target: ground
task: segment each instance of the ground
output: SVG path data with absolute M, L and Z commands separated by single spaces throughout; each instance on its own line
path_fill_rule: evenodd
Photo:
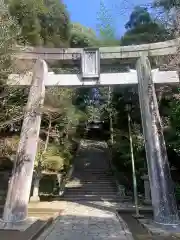
M 76 203 L 70 202 L 65 202 L 64 205 L 65 209 L 60 217 L 58 217 L 52 227 L 48 229 L 42 234 L 38 240 L 60 240 L 58 239 L 65 240 L 77 240 L 81 239 L 86 240 L 99 240 L 104 239 L 113 240 L 117 239 L 120 240 L 129 240 L 133 239 L 126 225 L 120 217 L 113 211 L 107 210 L 102 207 L 100 209 L 96 205 L 91 207 L 91 204 L 87 202 Z

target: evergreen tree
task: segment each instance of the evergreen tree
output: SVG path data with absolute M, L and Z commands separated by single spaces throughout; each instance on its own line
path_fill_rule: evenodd
M 168 33 L 168 32 L 163 25 L 155 21 L 150 14 L 147 9 L 147 8 L 136 6 L 138 7 L 135 7 L 130 16 L 129 20 L 126 24 L 125 27 L 127 30 L 121 40 L 121 45 L 132 45 L 144 43 L 151 43 L 155 42 L 162 41 L 170 37 Z
M 69 37 L 69 16 L 66 9 L 64 4 L 60 1 L 56 0 L 45 0 L 47 1 L 40 0 L 34 1 L 36 0 L 9 0 L 9 9 L 12 16 L 16 18 L 22 30 L 23 44 L 30 44 L 34 46 L 38 46 L 42 45 L 52 47 L 68 46 L 67 45 Z
M 98 45 L 98 40 L 95 33 L 92 29 L 86 27 L 78 23 L 72 23 L 71 25 L 70 42 L 70 46 L 73 47 L 94 47 Z
M 179 8 L 180 6 L 180 0 L 154 0 L 154 6 L 156 7 L 160 7 L 164 9 L 165 10 L 170 10 L 174 8 Z

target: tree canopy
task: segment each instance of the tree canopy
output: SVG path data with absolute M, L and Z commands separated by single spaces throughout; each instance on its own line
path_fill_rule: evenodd
M 73 47 L 93 47 L 98 45 L 98 40 L 94 31 L 90 28 L 84 26 L 78 23 L 73 23 L 71 24 L 70 39 L 70 46 Z
M 22 32 L 22 37 L 23 38 L 19 39 L 20 43 L 29 44 L 36 46 L 44 45 L 45 46 L 53 46 L 57 47 L 64 46 L 68 40 L 69 36 L 69 15 L 64 4 L 60 1 L 56 0 L 45 0 L 47 1 L 39 0 L 36 1 L 32 0 L 27 1 L 23 0 L 9 0 L 9 8 L 11 16 L 15 17 L 19 24 L 21 28 Z
M 129 21 L 126 23 L 125 27 L 127 30 L 124 35 L 121 39 L 121 45 L 131 45 L 145 43 L 151 43 L 159 41 L 162 41 L 170 37 L 167 29 L 161 24 L 154 19 L 153 18 L 148 11 L 148 9 L 143 7 L 138 6 L 134 8 L 134 9 L 130 15 Z
M 166 10 L 171 10 L 173 8 L 179 8 L 180 6 L 180 1 L 178 0 L 172 0 L 174 1 L 170 0 L 154 0 L 154 6 L 156 7 L 160 7 Z

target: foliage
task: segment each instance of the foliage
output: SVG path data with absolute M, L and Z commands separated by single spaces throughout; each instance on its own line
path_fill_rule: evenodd
M 42 122 L 41 133 L 41 137 L 38 148 L 39 149 L 36 157 L 35 170 L 38 175 L 41 176 L 42 171 L 52 171 L 57 172 L 62 169 L 66 170 L 71 163 L 74 152 L 74 142 L 71 136 L 75 136 L 75 130 L 79 122 L 81 115 L 72 104 L 72 99 L 74 95 L 73 89 L 64 88 L 64 89 L 52 87 L 47 89 L 46 94 L 44 106 L 44 112 Z
M 143 166 L 145 157 L 144 152 L 144 143 L 141 128 L 140 114 L 138 100 L 138 96 L 136 92 L 132 89 L 126 88 L 122 89 L 120 88 L 114 88 L 112 94 L 112 102 L 111 104 L 113 108 L 113 115 L 114 137 L 114 143 L 112 147 L 113 151 L 113 160 L 117 168 L 122 172 L 122 171 L 131 179 L 132 168 L 130 151 L 129 138 L 128 123 L 126 105 L 127 104 L 131 103 L 131 107 L 130 114 L 132 121 L 131 123 L 133 143 L 135 162 L 138 177 L 140 177 L 140 170 Z
M 70 24 L 69 15 L 65 6 L 62 1 L 56 0 L 45 0 L 44 3 L 46 11 L 39 14 L 40 23 L 41 27 L 41 35 L 43 39 L 43 45 L 51 47 L 67 47 L 68 45 L 69 38 L 70 32 Z
M 9 8 L 11 16 L 15 17 L 17 20 L 20 26 L 21 26 L 23 39 L 21 40 L 25 43 L 31 43 L 35 45 L 40 45 L 41 43 L 40 28 L 41 30 L 40 24 L 38 18 L 38 13 L 41 9 L 41 7 L 39 7 L 39 3 L 40 1 L 38 1 L 38 4 L 33 0 L 26 1 L 22 0 L 10 0 L 9 3 Z M 43 1 L 41 1 L 41 5 L 42 5 Z
M 64 166 L 65 159 L 64 159 L 60 150 L 60 149 L 59 145 L 53 143 L 49 143 L 46 152 L 41 160 L 41 171 L 45 171 L 47 172 L 49 171 L 56 172 L 62 169 Z M 39 171 L 38 167 L 39 159 L 41 155 L 43 150 L 44 144 L 41 140 L 39 143 L 39 150 L 37 154 L 37 160 L 35 163 L 35 170 Z
M 12 129 L 12 123 L 18 121 L 18 122 L 22 119 L 22 115 L 24 104 L 26 98 L 26 94 L 23 89 L 20 89 L 12 87 L 8 87 L 5 85 L 5 81 L 10 73 L 12 73 L 14 66 L 14 62 L 11 57 L 12 52 L 16 47 L 16 40 L 21 32 L 19 27 L 17 23 L 13 17 L 9 13 L 8 7 L 7 7 L 2 0 L 0 3 L 0 22 L 1 20 L 0 29 L 0 65 L 1 69 L 0 74 L 0 98 L 1 100 L 0 105 L 1 109 L 0 120 L 0 130 L 5 129 L 11 125 Z
M 17 135 L 13 135 L 15 136 L 8 136 L 1 138 L 0 143 L 0 157 L 4 157 L 8 158 L 12 160 L 11 156 L 14 156 L 16 153 L 17 148 L 19 141 L 19 136 Z
M 119 43 L 117 39 L 116 38 L 114 23 L 114 20 L 111 13 L 107 7 L 106 6 L 104 0 L 100 1 L 100 9 L 98 13 L 97 14 L 97 29 L 100 40 L 99 41 L 99 45 L 102 46 L 110 46 L 119 45 Z
M 24 108 L 25 105 L 27 100 L 27 90 L 13 87 L 5 87 L 1 98 L 2 102 L 0 104 L 1 109 L 0 118 L 0 130 L 2 130 L 10 127 L 12 130 L 13 131 L 20 131 L 20 126 L 22 118 L 23 118 Z
M 91 29 L 81 25 L 82 24 L 77 23 L 73 23 L 71 24 L 70 41 L 70 46 L 73 47 L 94 47 L 98 45 L 98 41 L 95 32 Z
M 53 46 L 57 47 L 62 46 L 67 43 L 69 36 L 69 18 L 68 14 L 64 5 L 61 1 L 55 0 L 37 0 L 39 1 L 31 0 L 26 1 L 24 0 L 9 0 L 9 7 L 11 15 L 16 18 L 22 30 L 22 38 L 18 39 L 20 43 L 29 44 L 36 46 L 42 45 L 49 46 Z
M 172 8 L 176 8 L 180 7 L 180 1 L 178 0 L 172 0 L 174 1 L 170 0 L 154 0 L 154 6 L 156 7 L 160 7 L 166 10 L 171 10 Z
M 0 70 L 1 68 L 0 77 L 0 83 L 3 84 L 5 79 L 7 78 L 8 74 L 10 74 L 12 70 L 12 66 L 11 55 L 12 50 L 15 46 L 16 42 L 16 37 L 18 36 L 19 32 L 19 28 L 17 25 L 16 21 L 11 17 L 9 13 L 8 8 L 4 3 L 4 1 L 1 1 L 0 4 Z
M 121 40 L 121 45 L 128 45 L 146 43 L 150 43 L 160 41 L 162 41 L 168 38 L 169 38 L 168 32 L 163 25 L 158 22 L 154 20 L 148 11 L 147 8 L 141 7 L 137 7 L 136 6 L 130 16 L 129 20 L 126 24 L 125 26 L 127 30 L 127 31 L 124 35 Z

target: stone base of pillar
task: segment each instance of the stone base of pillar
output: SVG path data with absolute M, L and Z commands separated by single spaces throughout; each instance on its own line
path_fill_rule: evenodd
M 32 203 L 36 202 L 40 202 L 40 197 L 38 196 L 34 196 L 30 197 L 30 202 Z
M 1 218 L 0 221 L 0 230 L 13 230 L 22 231 L 22 232 L 27 230 L 30 227 L 36 222 L 38 221 L 38 219 L 34 217 L 30 217 L 23 221 L 14 223 L 8 222 L 4 222 Z
M 166 239 L 172 239 L 172 234 L 174 238 L 174 239 L 179 238 L 180 226 L 180 225 L 176 224 L 168 225 L 163 225 L 155 223 L 152 219 L 146 218 L 142 219 L 137 219 L 142 226 L 153 236 L 161 236 L 162 238 L 164 237 Z

